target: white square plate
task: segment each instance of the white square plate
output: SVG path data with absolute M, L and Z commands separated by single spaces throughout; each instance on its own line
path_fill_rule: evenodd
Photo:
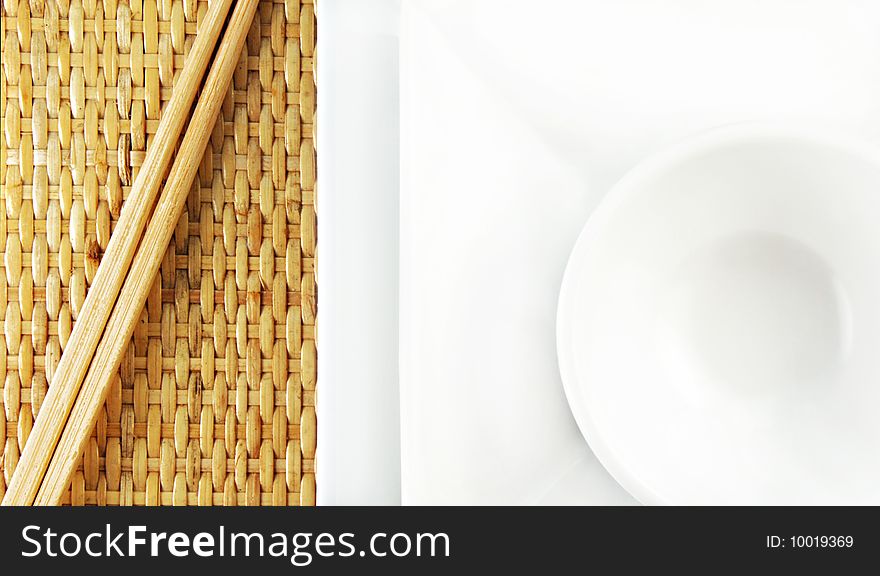
M 695 132 L 731 122 L 767 120 L 826 126 L 876 140 L 880 123 L 880 3 L 864 0 L 545 0 L 405 0 L 401 22 L 401 250 L 400 341 L 403 503 L 622 503 L 633 502 L 596 463 L 572 420 L 558 375 L 555 344 L 555 315 L 560 281 L 572 244 L 587 218 L 609 187 L 643 156 Z

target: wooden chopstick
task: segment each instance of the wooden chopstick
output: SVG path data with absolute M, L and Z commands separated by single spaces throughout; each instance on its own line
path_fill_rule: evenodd
M 239 0 L 233 11 L 168 178 L 96 351 L 83 384 L 35 500 L 34 505 L 57 505 L 61 501 L 106 398 L 110 382 L 118 369 L 161 262 L 183 209 L 194 178 L 207 145 L 208 136 L 217 118 L 258 6 L 259 0 Z
M 32 503 L 46 471 L 75 401 L 90 361 L 101 337 L 151 211 L 168 166 L 229 11 L 232 0 L 212 0 L 205 15 L 169 101 L 162 113 L 160 123 L 147 151 L 143 164 L 129 194 L 58 365 L 47 393 L 3 499 L 2 505 L 28 505 Z M 206 129 L 202 137 L 208 138 Z

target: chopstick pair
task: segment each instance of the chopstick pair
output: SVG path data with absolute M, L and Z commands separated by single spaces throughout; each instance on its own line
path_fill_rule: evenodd
M 48 391 L 3 499 L 2 505 L 56 505 L 60 503 L 108 392 L 109 384 L 120 363 L 183 208 L 194 177 L 198 169 L 257 9 L 258 0 L 236 0 L 235 4 L 164 187 L 157 203 L 156 195 L 229 12 L 233 0 L 213 0 L 209 6 L 137 178 L 130 193 L 54 375 Z

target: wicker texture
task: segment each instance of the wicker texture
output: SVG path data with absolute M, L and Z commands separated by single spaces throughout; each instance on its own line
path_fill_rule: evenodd
M 67 498 L 72 504 L 281 505 L 315 503 L 314 455 L 316 443 L 315 256 L 314 48 L 316 31 L 313 1 L 263 0 L 220 116 L 211 133 L 211 140 L 150 296 Z M 2 31 L 0 181 L 3 190 L 0 205 L 0 318 L 5 336 L 0 343 L 0 374 L 5 375 L 0 416 L 0 496 L 10 478 L 133 179 L 139 169 L 207 3 L 189 0 L 3 0 Z

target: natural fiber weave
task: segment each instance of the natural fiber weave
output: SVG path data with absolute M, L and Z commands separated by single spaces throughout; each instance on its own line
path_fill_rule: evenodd
M 72 481 L 68 501 L 74 504 L 139 505 L 278 505 L 315 503 L 314 453 L 316 444 L 315 253 L 314 49 L 316 32 L 313 0 L 262 0 L 231 88 L 209 144 L 183 214 L 80 467 Z M 208 2 L 194 0 L 2 0 L 0 93 L 3 135 L 0 145 L 0 251 L 4 255 L 0 277 L 0 316 L 5 337 L 0 342 L 0 374 L 5 375 L 0 416 L 0 498 L 15 467 L 130 186 L 138 171 Z

